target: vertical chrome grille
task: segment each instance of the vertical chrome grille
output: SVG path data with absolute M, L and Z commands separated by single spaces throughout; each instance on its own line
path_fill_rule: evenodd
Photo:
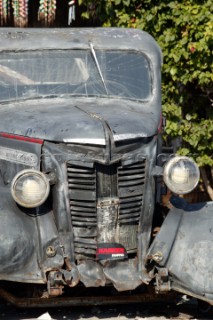
M 120 199 L 120 210 L 119 219 L 121 224 L 133 222 L 138 222 L 140 217 L 141 211 L 143 193 L 145 177 L 145 161 L 144 161 L 137 164 L 120 167 L 118 169 L 118 195 Z
M 76 258 L 95 258 L 96 253 L 97 237 L 98 228 L 97 225 L 97 200 L 103 198 L 113 196 L 119 198 L 120 204 L 120 208 L 118 217 L 119 231 L 119 243 L 123 244 L 129 253 L 137 253 L 137 238 L 138 226 L 140 219 L 142 208 L 143 196 L 145 177 L 145 160 L 135 164 L 124 166 L 118 164 L 113 166 L 97 165 L 93 168 L 78 167 L 71 165 L 67 165 L 67 170 L 70 199 L 70 203 L 72 222 L 74 232 L 75 252 Z
M 74 232 L 74 241 L 75 253 L 76 257 L 81 257 L 82 255 L 88 257 L 93 257 L 96 253 L 97 218 L 96 213 L 96 172 L 94 168 L 85 168 L 71 165 L 67 165 L 67 172 L 68 182 L 70 197 L 70 206 L 71 210 L 72 224 Z
M 128 253 L 135 253 L 137 250 L 137 239 L 138 227 L 142 209 L 143 195 L 145 179 L 145 160 L 135 164 L 133 164 L 121 167 L 118 168 L 118 194 L 120 201 L 119 223 L 120 225 L 120 242 L 126 248 Z

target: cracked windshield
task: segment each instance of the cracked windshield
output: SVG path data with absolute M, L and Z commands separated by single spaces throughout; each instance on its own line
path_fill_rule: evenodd
M 0 101 L 25 99 L 49 96 L 96 96 L 100 97 L 104 96 L 124 98 L 138 100 L 149 100 L 151 95 L 151 88 L 152 88 L 149 62 L 143 54 L 137 52 L 119 51 L 112 51 L 96 50 L 92 45 L 90 50 L 55 50 L 15 52 L 6 52 L 0 54 Z

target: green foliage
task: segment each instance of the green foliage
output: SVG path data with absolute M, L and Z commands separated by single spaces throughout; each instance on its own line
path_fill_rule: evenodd
M 179 151 L 180 154 L 193 156 L 200 166 L 208 165 L 213 166 L 213 54 L 213 8 L 211 0 L 188 0 L 172 1 L 166 0 L 162 1 L 150 0 L 81 0 L 79 3 L 81 4 L 84 12 L 84 16 L 90 19 L 95 25 L 136 28 L 142 29 L 150 33 L 157 41 L 162 49 L 164 58 L 162 90 L 163 96 L 163 112 L 167 119 L 166 138 L 166 142 L 173 138 L 182 137 L 182 147 Z

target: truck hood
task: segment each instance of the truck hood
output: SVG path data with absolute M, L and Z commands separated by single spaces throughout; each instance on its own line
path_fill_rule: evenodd
M 75 143 L 95 144 L 106 145 L 106 128 L 110 131 L 111 137 L 115 142 L 130 139 L 153 136 L 157 131 L 160 121 L 159 110 L 154 114 L 152 109 L 146 104 L 118 99 L 90 98 L 53 98 L 39 99 L 22 101 L 1 105 L 0 110 L 0 127 L 2 132 L 29 137 L 38 138 L 49 141 Z

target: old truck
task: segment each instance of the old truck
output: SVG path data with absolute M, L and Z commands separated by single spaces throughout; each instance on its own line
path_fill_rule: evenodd
M 0 33 L 0 200 L 0 295 L 18 305 L 41 305 L 42 301 L 70 305 L 73 301 L 87 304 L 89 300 L 73 299 L 89 289 L 113 288 L 114 293 L 141 291 L 161 293 L 178 292 L 192 296 L 213 304 L 213 266 L 212 262 L 213 244 L 213 203 L 188 204 L 178 196 L 193 191 L 199 180 L 199 169 L 192 159 L 162 152 L 161 70 L 162 56 L 160 48 L 150 35 L 140 30 L 111 28 L 69 29 L 29 29 L 1 28 Z M 168 212 L 162 208 L 161 192 L 165 185 L 173 194 Z M 103 298 L 100 303 L 111 301 Z

